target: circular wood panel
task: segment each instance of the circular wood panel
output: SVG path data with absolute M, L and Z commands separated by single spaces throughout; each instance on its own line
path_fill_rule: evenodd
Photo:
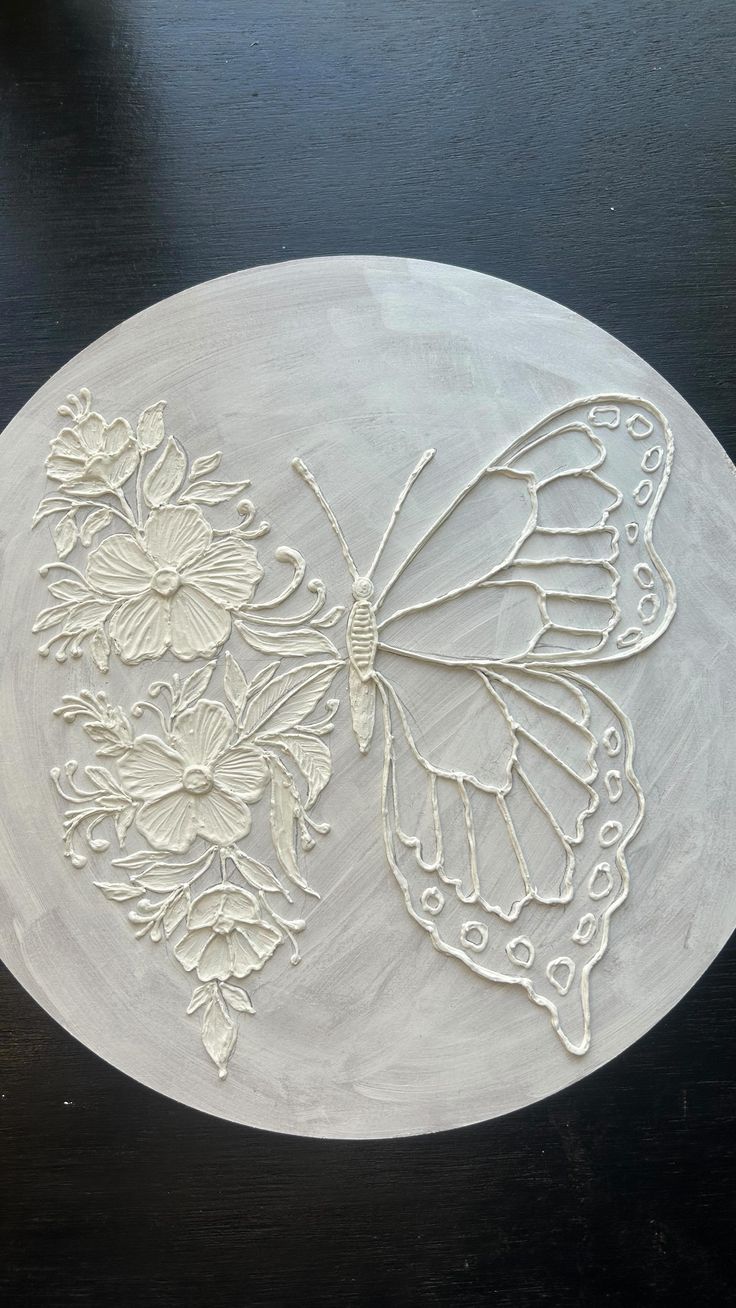
M 235 274 L 164 301 L 97 341 L 50 380 L 7 428 L 3 446 L 4 609 L 8 638 L 2 685 L 2 956 L 21 982 L 75 1037 L 140 1081 L 207 1112 L 266 1128 L 315 1136 L 384 1136 L 442 1130 L 517 1109 L 591 1072 L 647 1031 L 693 985 L 734 924 L 732 787 L 735 749 L 730 689 L 736 586 L 726 559 L 734 535 L 733 466 L 687 404 L 638 357 L 580 317 L 525 290 L 462 269 L 415 261 L 361 257 L 311 260 Z

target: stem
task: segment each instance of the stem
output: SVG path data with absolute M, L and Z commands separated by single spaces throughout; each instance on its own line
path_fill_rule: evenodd
M 135 492 L 136 500 L 136 510 L 139 525 L 142 519 L 142 477 L 146 454 L 142 453 L 139 462 L 136 478 Z
M 95 500 L 83 499 L 70 502 L 74 508 L 87 507 L 85 508 L 98 509 L 103 507 L 108 509 L 110 513 L 122 519 L 127 525 L 131 525 L 131 519 L 113 505 L 107 503 L 103 500 Z M 63 512 L 60 509 L 53 512 Z
M 263 892 L 258 892 L 258 896 L 264 913 L 268 916 L 277 928 L 282 931 L 292 944 L 292 952 L 290 958 L 291 964 L 297 964 L 301 959 L 298 942 L 295 936 L 286 921 L 279 916 L 268 904 L 264 897 Z
M 132 527 L 136 534 L 140 536 L 141 532 L 139 521 L 136 520 L 126 498 L 119 487 L 113 493 L 121 505 L 121 512 L 120 516 L 123 516 L 128 525 Z

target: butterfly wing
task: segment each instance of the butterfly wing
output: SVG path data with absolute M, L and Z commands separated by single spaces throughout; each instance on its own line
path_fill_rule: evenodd
M 387 682 L 380 683 L 386 738 L 382 808 L 386 853 L 410 914 L 430 935 L 437 950 L 457 958 L 486 980 L 522 987 L 533 1001 L 547 1009 L 554 1028 L 570 1053 L 585 1054 L 590 1042 L 589 978 L 592 968 L 606 950 L 610 918 L 629 892 L 626 848 L 641 823 L 645 803 L 633 769 L 633 735 L 629 721 L 613 701 L 578 674 L 538 674 L 509 681 L 504 706 L 511 738 L 507 755 L 496 757 L 495 776 L 467 772 L 465 757 L 451 772 L 443 756 L 419 737 L 405 706 Z
M 644 400 L 604 395 L 553 414 L 491 464 L 419 543 L 386 594 L 376 670 L 385 728 L 383 819 L 387 856 L 410 913 L 431 936 L 435 946 L 486 979 L 522 987 L 548 1014 L 567 1050 L 582 1055 L 590 1043 L 589 978 L 607 945 L 611 916 L 629 892 L 625 849 L 642 822 L 645 801 L 633 769 L 634 731 L 624 712 L 579 670 L 583 665 L 625 659 L 645 648 L 665 630 L 675 611 L 675 588 L 653 545 L 652 528 L 672 464 L 672 436 L 664 417 Z M 451 548 L 452 516 L 458 511 L 470 549 Z M 499 504 L 507 490 L 514 502 L 505 517 L 486 511 L 493 496 Z M 431 594 L 432 559 L 443 562 L 442 585 Z M 490 537 L 500 519 L 506 534 L 497 548 Z
M 382 647 L 447 664 L 558 663 L 568 667 L 623 659 L 648 647 L 666 628 L 675 613 L 675 586 L 653 543 L 653 524 L 672 468 L 673 438 L 665 418 L 654 405 L 634 397 L 600 396 L 564 408 L 521 437 L 477 476 L 416 545 L 382 597 L 379 632 Z

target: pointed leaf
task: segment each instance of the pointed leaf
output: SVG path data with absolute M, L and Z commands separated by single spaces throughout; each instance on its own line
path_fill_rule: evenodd
M 95 881 L 95 886 L 100 889 L 108 900 L 119 902 L 139 898 L 140 892 L 137 888 L 125 883 L 110 883 Z
M 165 402 L 159 402 L 142 411 L 137 426 L 137 439 L 142 451 L 149 451 L 158 447 L 163 439 L 165 434 L 164 429 L 163 413 L 165 406 Z
M 155 851 L 143 850 L 113 861 L 113 866 L 122 867 L 130 872 L 132 878 L 143 885 L 145 880 L 146 888 L 159 891 L 171 890 L 190 881 L 194 875 L 204 872 L 212 862 L 214 855 L 214 849 L 210 848 L 198 857 L 185 861 L 178 859 L 166 861 L 163 854 Z
M 250 485 L 249 481 L 233 482 L 217 482 L 205 480 L 201 480 L 187 489 L 180 497 L 182 502 L 197 504 L 216 505 L 225 501 L 240 493 Z
M 331 754 L 328 745 L 318 737 L 307 734 L 286 733 L 280 737 L 272 738 L 273 745 L 288 752 L 298 766 L 308 783 L 307 807 L 311 807 L 330 779 L 332 768 Z
M 184 891 L 174 897 L 163 915 L 162 924 L 165 935 L 167 939 L 186 917 L 190 902 L 188 891 Z
M 59 520 L 53 531 L 53 537 L 59 559 L 64 559 L 72 550 L 76 542 L 78 534 L 73 515 L 67 514 Z
M 184 879 L 180 869 L 166 869 L 162 868 L 141 872 L 135 875 L 136 884 L 149 891 L 161 893 L 174 890 L 183 884 Z
M 98 765 L 90 765 L 85 768 L 87 776 L 92 783 L 101 790 L 110 792 L 116 797 L 125 796 L 125 793 L 110 771 L 106 768 Z
M 100 671 L 105 672 L 109 671 L 110 642 L 104 627 L 98 627 L 93 634 L 90 644 L 90 650 L 93 660 Z
M 222 1004 L 216 999 L 210 1002 L 205 1009 L 202 1024 L 202 1041 L 207 1052 L 217 1067 L 220 1079 L 224 1079 L 227 1074 L 227 1064 L 237 1041 L 237 1028 Z
M 278 732 L 297 725 L 313 710 L 331 683 L 340 665 L 336 663 L 322 664 L 306 664 L 272 680 L 250 700 L 244 719 L 244 729 L 250 733 L 266 729 L 270 732 Z
M 162 455 L 144 481 L 143 490 L 145 501 L 149 508 L 157 508 L 164 504 L 179 490 L 186 472 L 186 456 L 174 438 L 170 436 L 167 441 Z
M 82 544 L 87 547 L 91 544 L 95 534 L 109 524 L 112 518 L 112 511 L 106 506 L 102 506 L 92 511 L 84 520 L 80 529 L 80 539 Z
M 292 657 L 313 654 L 328 653 L 338 656 L 338 650 L 328 636 L 312 627 L 288 628 L 261 626 L 237 621 L 236 626 L 248 643 L 259 652 L 276 654 L 286 657 Z
M 115 815 L 114 822 L 117 836 L 120 846 L 124 845 L 127 833 L 135 817 L 135 808 L 132 804 Z
M 274 768 L 271 791 L 270 820 L 272 840 L 280 864 L 291 881 L 302 889 L 309 890 L 308 885 L 299 870 L 296 854 L 296 822 L 298 807 L 298 801 L 293 791 L 290 779 L 278 768 Z
M 278 660 L 267 665 L 254 675 L 249 687 L 249 696 L 252 696 L 268 684 L 273 678 L 280 666 L 280 661 Z
M 255 1009 L 246 991 L 239 987 L 223 983 L 221 986 L 221 992 L 224 998 L 230 1007 L 239 1012 L 255 1013 Z
M 77 603 L 81 601 L 98 598 L 91 590 L 80 582 L 71 578 L 65 578 L 49 583 L 48 588 L 50 594 L 59 599 Z
M 140 869 L 153 866 L 161 859 L 161 855 L 155 851 L 145 850 L 140 850 L 113 861 L 113 866 L 129 869 Z
M 191 1014 L 212 998 L 214 988 L 211 982 L 198 986 L 193 990 L 190 1002 L 187 1009 L 187 1014 Z
M 249 689 L 249 685 L 242 668 L 228 650 L 225 655 L 224 692 L 237 714 L 241 712 L 247 700 Z
M 65 497 L 57 495 L 51 495 L 43 498 L 39 504 L 32 520 L 32 527 L 34 527 L 45 517 L 63 510 L 69 507 L 70 501 Z
M 217 660 L 213 660 L 201 668 L 191 674 L 183 683 L 177 705 L 177 712 L 181 712 L 182 710 L 191 706 L 204 694 L 212 677 Z
M 209 455 L 200 457 L 194 460 L 189 476 L 190 483 L 216 470 L 221 462 L 222 456 L 221 451 L 217 451 Z
M 269 892 L 279 892 L 284 893 L 283 889 L 276 877 L 266 865 L 246 854 L 235 846 L 230 852 L 230 856 L 240 872 L 253 888 Z
M 32 633 L 37 633 L 59 624 L 68 617 L 70 610 L 70 606 L 66 604 L 50 606 L 40 612 L 32 629 Z

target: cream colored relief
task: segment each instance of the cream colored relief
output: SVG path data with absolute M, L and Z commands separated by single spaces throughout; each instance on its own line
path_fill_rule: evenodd
M 591 1042 L 590 973 L 607 948 L 612 915 L 629 894 L 627 847 L 644 820 L 645 795 L 634 771 L 634 731 L 628 716 L 581 670 L 639 655 L 665 631 L 676 611 L 674 583 L 652 544 L 653 523 L 671 470 L 674 441 L 664 416 L 648 401 L 616 394 L 577 402 L 549 416 L 484 467 L 429 525 L 380 587 L 376 579 L 384 549 L 409 494 L 436 451 L 424 451 L 406 481 L 371 563 L 361 570 L 319 482 L 299 458 L 293 464 L 327 515 L 351 576 L 353 603 L 346 632 L 353 731 L 361 753 L 370 750 L 379 713 L 383 731 L 382 823 L 386 855 L 409 912 L 443 954 L 455 957 L 483 979 L 519 987 L 544 1010 L 568 1052 L 584 1055 Z
M 133 828 L 148 847 L 113 861 L 125 879 L 101 884 L 109 898 L 136 901 L 130 917 L 138 933 L 171 940 L 176 960 L 199 979 L 189 1010 L 201 1008 L 204 1045 L 224 1076 L 237 1029 L 234 1014 L 252 1009 L 239 981 L 261 968 L 283 941 L 294 940 L 303 923 L 273 906 L 307 888 L 297 857 L 325 828 L 306 815 L 332 774 L 327 737 L 338 702 L 324 698 L 343 668 L 358 750 L 383 749 L 383 783 L 375 805 L 387 859 L 409 912 L 438 950 L 461 961 L 478 977 L 520 988 L 547 1013 L 566 1050 L 583 1055 L 591 1041 L 590 973 L 607 948 L 612 915 L 629 894 L 627 847 L 644 820 L 645 795 L 634 770 L 634 734 L 630 719 L 587 674 L 592 667 L 638 656 L 665 631 L 675 612 L 675 585 L 653 546 L 652 527 L 671 469 L 674 443 L 667 422 L 654 406 L 634 396 L 597 396 L 553 413 L 480 470 L 381 580 L 383 557 L 406 500 L 436 452 L 425 450 L 406 480 L 370 563 L 361 569 L 316 477 L 300 458 L 292 464 L 327 516 L 349 571 L 351 604 L 342 648 L 326 634 L 344 612 L 339 606 L 326 612 L 323 584 L 310 581 L 311 603 L 295 616 L 275 613 L 304 584 L 304 561 L 294 549 L 275 552 L 292 570 L 291 581 L 269 601 L 256 598 L 265 573 L 253 543 L 265 533 L 249 501 L 238 502 L 239 524 L 215 531 L 202 508 L 239 497 L 248 483 L 211 482 L 219 454 L 189 464 L 183 448 L 163 431 L 163 404 L 144 411 L 134 431 L 121 419 L 105 424 L 84 392 L 63 406 L 71 424 L 54 440 L 46 468 L 60 489 L 44 500 L 36 517 L 52 516 L 62 579 L 48 586 L 58 604 L 41 615 L 36 629 L 56 628 L 57 659 L 81 655 L 84 643 L 103 672 L 112 653 L 128 664 L 171 652 L 182 660 L 215 656 L 187 679 L 153 683 L 150 700 L 127 713 L 91 692 L 65 699 L 59 713 L 82 726 L 117 770 L 88 766 L 80 788 L 72 764 L 55 777 L 69 805 L 64 829 L 68 855 L 80 864 L 79 833 L 96 853 L 107 848 L 96 827 L 112 820 L 120 843 Z M 274 861 L 267 865 L 247 852 L 252 815 L 267 794 Z M 225 645 L 234 629 L 255 650 L 289 661 L 264 665 L 250 682 Z M 158 731 L 135 736 L 130 718 L 155 713 Z M 74 548 L 87 550 L 85 572 L 64 561 Z M 210 678 L 222 674 L 223 699 L 211 699 Z
M 243 982 L 260 971 L 283 944 L 296 964 L 300 957 L 297 938 L 306 925 L 295 901 L 317 896 L 307 881 L 303 861 L 329 827 L 311 813 L 333 770 L 328 740 L 338 701 L 327 697 L 341 660 L 328 632 L 343 611 L 325 608 L 325 589 L 318 579 L 308 582 L 309 603 L 298 604 L 306 568 L 300 553 L 282 546 L 274 557 L 290 569 L 290 580 L 269 598 L 254 598 L 266 574 L 254 544 L 269 530 L 242 495 L 249 482 L 212 480 L 222 458 L 218 452 L 190 462 L 181 444 L 165 432 L 163 402 L 144 410 L 134 428 L 122 417 L 108 423 L 92 409 L 90 392 L 83 391 L 59 409 L 67 424 L 52 442 L 46 468 L 57 489 L 42 500 L 33 523 L 51 519 L 58 560 L 41 569 L 55 603 L 40 614 L 33 630 L 55 631 L 39 651 L 46 656 L 54 645 L 59 663 L 87 652 L 103 674 L 112 656 L 132 665 L 170 653 L 184 661 L 209 660 L 189 674 L 151 682 L 148 698 L 127 708 L 113 703 L 101 689 L 64 695 L 56 714 L 84 732 L 99 760 L 81 767 L 74 759 L 51 773 L 65 806 L 63 835 L 65 854 L 78 870 L 95 855 L 95 884 L 106 898 L 125 905 L 136 936 L 159 944 L 195 982 L 187 1012 L 198 1014 L 204 1047 L 223 1079 L 236 1043 L 239 1016 L 255 1010 Z M 258 654 L 276 656 L 248 673 L 226 645 L 233 632 Z M 237 524 L 216 529 L 203 510 L 237 500 Z M 294 596 L 287 617 L 276 611 Z

